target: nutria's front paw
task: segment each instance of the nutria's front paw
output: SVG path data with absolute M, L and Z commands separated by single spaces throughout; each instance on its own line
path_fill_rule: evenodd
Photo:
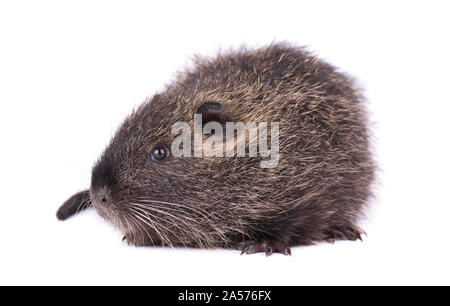
M 241 250 L 241 255 L 245 253 L 246 254 L 252 254 L 261 252 L 265 252 L 266 256 L 270 256 L 274 253 L 280 253 L 286 255 L 291 255 L 291 251 L 287 244 L 281 241 L 265 239 L 260 239 L 262 240 L 256 241 L 239 243 L 235 245 L 236 249 Z
M 132 233 L 127 233 L 122 239 L 122 241 L 127 243 L 128 245 L 132 245 L 137 247 L 150 245 L 141 237 L 137 237 L 131 234 Z

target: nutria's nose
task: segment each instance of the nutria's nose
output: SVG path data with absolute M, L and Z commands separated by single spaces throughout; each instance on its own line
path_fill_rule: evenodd
M 108 194 L 105 190 L 100 190 L 96 191 L 91 191 L 91 195 L 95 203 L 99 205 L 106 206 L 110 205 L 110 198 Z

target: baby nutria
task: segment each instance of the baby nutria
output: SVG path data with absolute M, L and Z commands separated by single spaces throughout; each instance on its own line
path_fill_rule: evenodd
M 254 50 L 244 48 L 219 54 L 214 58 L 196 58 L 193 67 L 182 73 L 163 91 L 154 95 L 127 117 L 93 168 L 90 189 L 76 194 L 64 203 L 56 215 L 61 221 L 89 206 L 93 206 L 99 214 L 118 228 L 128 243 L 138 246 L 154 245 L 205 248 L 236 248 L 247 254 L 260 252 L 291 254 L 290 247 L 324 241 L 361 239 L 362 229 L 356 224 L 363 215 L 371 195 L 371 186 L 374 180 L 375 166 L 370 149 L 368 121 L 363 97 L 352 79 L 303 49 L 283 42 Z M 271 138 L 271 156 L 264 154 L 264 147 L 259 143 L 256 151 L 250 147 L 258 138 L 247 128 L 242 135 L 235 129 L 230 128 L 230 122 L 252 123 L 259 124 L 259 134 Z M 190 127 L 194 139 L 192 148 L 188 132 L 187 143 L 179 141 L 180 131 L 174 127 L 180 122 Z M 232 156 L 217 153 L 224 153 L 222 127 L 227 136 L 224 145 L 241 154 Z M 265 135 L 261 123 L 277 123 Z M 202 154 L 202 145 L 216 150 L 214 154 Z M 194 117 L 200 119 L 200 130 L 195 127 Z M 272 158 L 272 164 L 261 164 Z

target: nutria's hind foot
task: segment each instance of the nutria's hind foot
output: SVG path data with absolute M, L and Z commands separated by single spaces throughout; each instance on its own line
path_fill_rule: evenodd
M 360 228 L 360 227 L 353 225 L 343 225 L 341 226 L 334 226 L 329 229 L 324 233 L 326 238 L 325 239 L 328 243 L 333 243 L 337 240 L 352 240 L 350 241 L 361 240 L 362 242 L 362 235 L 366 235 L 365 231 Z
M 291 251 L 287 244 L 279 240 L 261 239 L 262 240 L 255 241 L 243 242 L 235 244 L 234 247 L 239 250 L 241 250 L 241 255 L 245 253 L 246 254 L 252 254 L 261 252 L 265 252 L 266 256 L 270 256 L 274 253 L 280 253 L 286 255 L 291 255 Z

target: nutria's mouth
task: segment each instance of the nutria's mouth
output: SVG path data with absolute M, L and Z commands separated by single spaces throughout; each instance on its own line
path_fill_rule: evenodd
M 93 206 L 96 210 L 100 216 L 108 220 L 109 218 L 107 217 L 111 214 L 110 209 L 107 208 L 103 206 L 98 204 L 95 202 L 93 202 Z

